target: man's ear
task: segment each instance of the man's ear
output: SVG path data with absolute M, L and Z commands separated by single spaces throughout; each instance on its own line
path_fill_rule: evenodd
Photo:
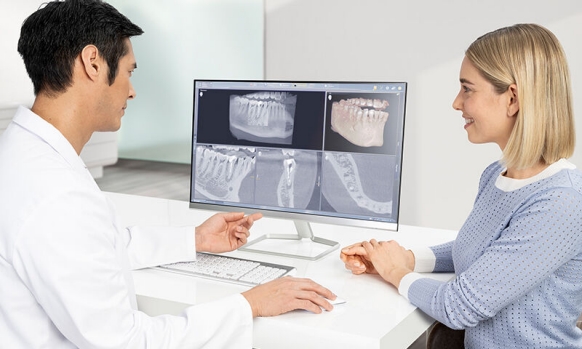
M 508 93 L 509 94 L 508 111 L 508 116 L 516 116 L 519 110 L 519 102 L 517 86 L 516 84 L 511 84 L 508 88 L 507 94 Z
M 88 45 L 83 48 L 80 57 L 84 71 L 91 80 L 96 80 L 103 69 L 103 61 L 100 57 L 98 48 L 93 45 Z

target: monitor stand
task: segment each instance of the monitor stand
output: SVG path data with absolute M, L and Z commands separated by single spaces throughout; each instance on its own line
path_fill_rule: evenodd
M 317 260 L 339 248 L 339 243 L 331 240 L 315 237 L 308 222 L 299 220 L 293 220 L 298 234 L 266 234 L 250 242 L 237 250 L 260 253 L 309 260 L 313 261 Z

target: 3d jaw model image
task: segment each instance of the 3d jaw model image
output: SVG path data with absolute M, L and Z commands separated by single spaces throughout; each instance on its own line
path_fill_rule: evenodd
M 388 118 L 388 112 L 383 111 L 388 107 L 388 101 L 376 99 L 352 98 L 345 100 L 343 99 L 332 104 L 331 119 L 331 126 L 332 130 L 338 133 L 350 142 L 356 145 L 364 147 L 377 146 L 382 146 L 384 141 L 384 127 Z
M 249 148 L 241 149 L 234 147 L 198 146 L 196 149 L 196 173 L 195 190 L 207 198 L 232 202 L 241 202 L 239 195 L 243 181 L 248 174 L 254 170 L 255 160 L 255 156 L 252 155 L 253 149 Z
M 231 95 L 229 110 L 230 130 L 233 136 L 239 139 L 257 142 L 281 144 L 291 144 L 293 132 L 294 118 L 297 100 L 297 96 L 286 92 L 257 92 L 242 96 L 236 95 Z

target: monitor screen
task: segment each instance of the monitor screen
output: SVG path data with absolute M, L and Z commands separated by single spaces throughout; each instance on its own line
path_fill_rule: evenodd
M 405 108 L 407 84 L 403 82 L 327 82 L 195 80 L 194 84 L 192 156 L 190 206 L 223 210 L 242 209 L 260 211 L 267 215 L 313 222 L 364 226 L 397 230 L 399 213 Z

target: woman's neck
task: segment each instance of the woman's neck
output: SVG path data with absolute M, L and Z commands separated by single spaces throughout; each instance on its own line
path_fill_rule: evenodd
M 540 173 L 551 165 L 542 162 L 538 162 L 537 164 L 528 168 L 523 169 L 509 168 L 503 173 L 503 176 L 510 178 L 517 179 L 526 179 L 534 176 Z

